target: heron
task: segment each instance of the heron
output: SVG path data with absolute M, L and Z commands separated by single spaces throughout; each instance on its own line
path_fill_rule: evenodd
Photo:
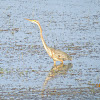
M 47 46 L 46 42 L 44 40 L 42 33 L 42 29 L 40 24 L 38 20 L 32 20 L 24 18 L 27 20 L 33 23 L 37 24 L 40 30 L 40 36 L 44 47 L 48 55 L 52 58 L 54 62 L 54 67 L 56 65 L 56 61 L 60 61 L 63 65 L 63 61 L 70 60 L 72 60 L 72 57 L 66 53 L 60 50 L 57 50 L 51 47 Z

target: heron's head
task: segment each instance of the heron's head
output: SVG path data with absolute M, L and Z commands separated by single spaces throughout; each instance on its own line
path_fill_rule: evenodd
M 38 26 L 39 22 L 40 21 L 34 20 L 26 19 L 25 17 L 25 19 L 32 22 L 33 23 L 37 24 Z

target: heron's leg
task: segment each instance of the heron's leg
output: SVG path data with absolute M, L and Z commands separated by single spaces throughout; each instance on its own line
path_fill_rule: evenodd
M 56 61 L 54 59 L 54 66 L 56 66 Z

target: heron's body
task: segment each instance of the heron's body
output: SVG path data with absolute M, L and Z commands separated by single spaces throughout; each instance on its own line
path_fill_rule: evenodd
M 56 61 L 61 61 L 63 63 L 63 61 L 65 61 L 65 60 L 72 60 L 72 58 L 67 53 L 61 51 L 61 50 L 56 50 L 54 48 L 51 48 L 49 47 L 49 50 L 47 52 L 50 57 L 54 60 L 54 65 Z M 49 51 L 49 52 L 48 52 Z
M 39 22 L 36 20 L 25 19 L 32 22 L 38 25 L 38 26 L 40 30 L 40 34 L 43 45 L 45 49 L 49 56 L 53 59 L 54 63 L 55 66 L 56 62 L 57 61 L 61 61 L 63 64 L 63 61 L 68 60 L 72 60 L 72 57 L 70 56 L 66 53 L 60 50 L 56 50 L 53 48 L 47 46 L 43 38 L 42 33 L 42 29 Z

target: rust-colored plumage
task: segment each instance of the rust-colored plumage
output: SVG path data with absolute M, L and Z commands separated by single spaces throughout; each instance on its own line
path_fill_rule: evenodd
M 43 45 L 45 49 L 49 56 L 53 59 L 54 63 L 54 65 L 56 65 L 56 61 L 61 61 L 63 64 L 63 61 L 68 60 L 72 60 L 72 57 L 68 55 L 68 54 L 60 50 L 56 50 L 53 48 L 47 46 L 43 38 L 42 31 L 42 29 L 40 25 L 39 21 L 35 20 L 25 19 L 32 22 L 33 23 L 37 24 L 40 30 L 40 34 Z

